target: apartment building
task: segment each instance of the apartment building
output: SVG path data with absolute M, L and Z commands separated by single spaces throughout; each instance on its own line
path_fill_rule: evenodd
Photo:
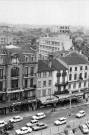
M 13 38 L 12 34 L 8 33 L 0 33 L 0 45 L 2 45 L 13 44 Z
M 69 35 L 60 35 L 57 37 L 48 37 L 50 36 L 44 37 L 40 37 L 39 42 L 39 58 L 41 55 L 41 58 L 45 58 L 46 59 L 51 52 L 53 52 L 60 51 L 65 49 L 66 50 L 70 49 L 70 48 L 72 45 L 72 38 L 71 40 Z
M 59 29 L 60 33 L 63 33 L 61 34 L 66 33 L 64 34 L 69 33 L 70 33 L 70 27 L 68 26 L 60 26 Z
M 38 102 L 38 106 L 43 105 L 47 105 L 49 104 L 55 106 L 58 101 L 58 99 L 55 95 L 54 97 L 54 94 L 62 93 L 66 91 L 65 90 L 68 88 L 67 84 L 68 86 L 67 79 L 67 69 L 68 71 L 67 67 L 66 67 L 57 60 L 55 59 L 50 59 L 48 60 L 39 60 L 38 63 L 38 67 L 37 82 L 37 97 L 39 102 Z M 62 74 L 59 73 L 61 72 Z
M 70 94 L 73 93 L 77 93 L 78 96 L 78 94 L 83 95 L 82 92 L 85 93 L 89 91 L 88 86 L 89 88 L 89 81 L 88 83 L 89 75 L 89 66 L 88 62 L 84 57 L 84 56 L 75 51 L 73 51 L 71 52 L 65 56 L 59 58 L 61 61 L 62 62 L 68 65 L 68 89 Z
M 18 47 L 13 45 L 9 45 L 7 46 L 0 47 L 0 114 L 5 114 L 5 115 L 9 113 L 18 112 L 28 110 L 32 110 L 36 108 L 36 96 L 35 98 L 37 78 L 36 76 L 37 70 L 37 53 L 33 50 L 30 47 L 30 49 Z

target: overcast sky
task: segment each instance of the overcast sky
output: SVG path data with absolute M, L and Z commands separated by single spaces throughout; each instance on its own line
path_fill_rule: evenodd
M 46 25 L 80 25 L 89 26 L 89 0 L 0 0 L 0 22 L 3 22 L 17 24 L 29 24 Z

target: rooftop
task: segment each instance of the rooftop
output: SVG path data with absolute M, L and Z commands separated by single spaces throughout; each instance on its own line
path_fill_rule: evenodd
M 67 55 L 63 57 L 61 57 L 62 60 L 69 65 L 75 65 L 84 64 L 88 64 L 88 61 L 80 54 L 76 52 L 72 52 Z

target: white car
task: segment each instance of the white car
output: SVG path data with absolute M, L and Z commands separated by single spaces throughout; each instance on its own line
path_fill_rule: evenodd
M 53 122 L 55 123 L 53 124 L 57 125 L 61 125 L 66 123 L 66 118 L 62 117 L 57 120 Z
M 32 119 L 36 119 L 37 120 L 45 118 L 47 116 L 43 113 L 38 113 L 34 116 L 32 116 Z
M 79 126 L 79 127 L 84 134 L 89 133 L 89 130 L 86 124 L 82 124 L 80 125 Z
M 33 130 L 29 127 L 23 127 L 20 129 L 16 130 L 16 134 L 18 135 L 22 135 L 27 133 L 31 133 L 32 131 Z
M 24 119 L 20 116 L 14 116 L 13 118 L 9 120 L 11 122 L 16 123 L 14 122 L 18 122 Z
M 87 121 L 86 124 L 89 129 L 89 121 Z
M 38 120 L 34 119 L 35 120 L 31 120 L 28 124 L 27 122 L 26 127 L 30 127 L 35 126 L 38 122 Z
M 80 111 L 76 114 L 77 119 L 78 118 L 82 118 L 81 117 L 85 116 L 85 112 L 86 111 L 82 110 Z
M 0 121 L 0 127 L 2 127 L 6 125 L 7 123 L 4 121 Z

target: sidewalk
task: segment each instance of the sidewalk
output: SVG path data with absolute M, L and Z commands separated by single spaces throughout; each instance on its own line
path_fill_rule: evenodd
M 38 109 L 40 110 L 31 111 L 21 112 L 14 114 L 6 115 L 2 115 L 0 116 L 0 120 L 4 120 L 7 121 L 11 118 L 17 115 L 19 115 L 24 118 L 27 117 L 34 115 L 39 112 L 43 112 L 46 113 L 46 114 L 51 112 L 52 111 L 52 107 L 50 106 L 48 107 Z M 83 102 L 81 103 L 75 104 L 77 103 L 73 104 L 72 104 L 71 108 L 73 108 L 81 106 L 89 105 L 89 101 L 86 103 L 85 101 L 81 101 Z M 69 109 L 70 107 L 69 103 L 68 105 L 63 106 L 63 107 L 61 106 L 57 106 L 57 108 L 54 108 L 58 111 L 60 111 L 65 109 Z

